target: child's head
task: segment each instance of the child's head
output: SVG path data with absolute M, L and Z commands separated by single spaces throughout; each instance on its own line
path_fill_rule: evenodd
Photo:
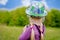
M 47 12 L 46 12 L 44 4 L 41 2 L 36 1 L 32 2 L 30 6 L 26 11 L 27 15 L 29 15 L 29 19 L 32 20 L 36 20 L 34 21 L 38 20 L 42 21 L 43 19 L 47 14 Z
M 30 23 L 34 23 L 32 24 L 37 23 L 43 23 L 45 19 L 45 17 L 39 17 L 29 16 L 29 19 Z
M 40 17 L 45 17 L 47 14 L 44 4 L 41 2 L 35 1 L 31 3 L 30 7 L 26 10 L 26 14 L 30 16 L 38 17 L 42 18 Z

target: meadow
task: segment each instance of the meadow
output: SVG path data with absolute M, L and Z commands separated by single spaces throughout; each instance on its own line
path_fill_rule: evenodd
M 0 25 L 0 40 L 18 40 L 19 37 L 23 30 L 22 31 L 23 27 L 19 27 L 13 26 L 15 27 L 8 26 Z M 45 40 L 60 40 L 60 28 L 58 28 L 46 27 L 46 29 Z
M 29 19 L 26 14 L 26 12 L 25 12 L 27 7 L 20 7 L 22 8 L 18 8 L 16 9 L 11 11 L 5 10 L 0 10 L 0 40 L 18 40 L 18 39 L 21 34 L 23 30 L 22 30 L 24 25 L 27 25 L 29 23 Z M 47 26 L 46 29 L 46 33 L 44 39 L 47 40 L 60 40 L 60 27 L 59 29 L 60 25 L 60 10 L 56 9 L 52 8 L 54 9 L 52 9 L 46 12 L 48 13 L 48 14 L 45 19 L 46 21 L 43 23 Z M 2 25 L 1 26 L 1 24 L 2 24 Z M 7 26 L 6 27 L 6 25 L 7 25 Z M 19 26 L 21 27 L 18 27 Z M 49 27 L 48 28 L 48 26 L 49 26 Z

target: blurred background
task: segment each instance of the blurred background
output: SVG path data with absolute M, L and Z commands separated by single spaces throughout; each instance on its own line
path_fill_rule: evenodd
M 29 6 L 32 0 L 0 0 L 0 40 L 18 40 L 19 37 L 22 32 L 23 27 L 29 23 L 29 20 L 25 12 L 25 11 L 27 8 L 27 6 Z M 48 7 L 48 12 L 47 10 L 48 14 L 49 15 L 47 15 L 44 23 L 46 27 L 46 31 L 45 40 L 60 40 L 60 7 L 59 3 L 60 5 L 60 0 L 44 0 L 46 4 Z M 36 1 L 40 1 L 42 0 L 38 0 Z

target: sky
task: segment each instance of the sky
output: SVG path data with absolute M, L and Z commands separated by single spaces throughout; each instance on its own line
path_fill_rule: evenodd
M 0 9 L 6 9 L 10 10 L 16 8 L 23 6 L 28 6 L 29 5 L 31 0 L 0 0 Z M 60 0 L 45 0 L 46 3 L 50 10 L 52 8 L 60 9 Z M 42 0 L 38 0 L 36 1 L 40 1 Z

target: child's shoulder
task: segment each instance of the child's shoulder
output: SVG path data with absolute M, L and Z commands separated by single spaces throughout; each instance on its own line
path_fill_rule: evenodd
M 25 25 L 24 29 L 23 27 L 23 32 L 27 31 L 25 30 L 30 30 L 31 29 L 30 25 Z
M 24 28 L 27 28 L 31 25 L 29 24 L 24 26 L 26 27 Z

